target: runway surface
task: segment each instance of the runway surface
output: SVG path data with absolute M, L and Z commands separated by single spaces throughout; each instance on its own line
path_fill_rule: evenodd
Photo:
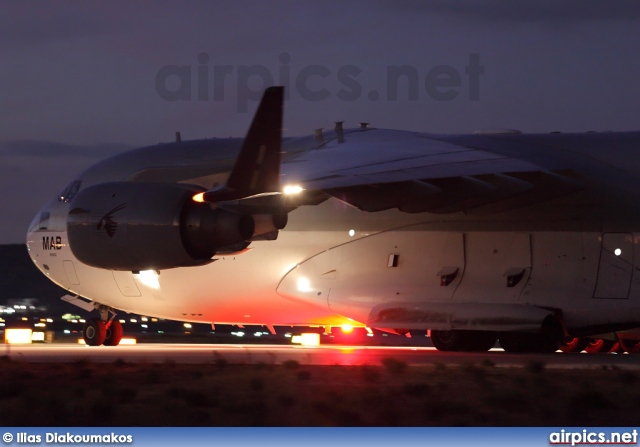
M 565 354 L 561 353 L 547 354 L 508 354 L 498 349 L 482 353 L 460 353 L 442 352 L 427 347 L 383 347 L 326 345 L 318 347 L 308 347 L 283 345 L 180 344 L 142 344 L 113 347 L 90 347 L 72 344 L 32 344 L 28 345 L 6 345 L 0 349 L 0 356 L 6 355 L 13 360 L 32 362 L 56 362 L 65 363 L 86 360 L 108 363 L 120 359 L 126 362 L 155 363 L 173 362 L 183 364 L 200 364 L 213 363 L 221 357 L 230 363 L 254 364 L 258 363 L 279 364 L 288 360 L 295 360 L 304 365 L 379 365 L 384 358 L 392 357 L 412 365 L 426 365 L 440 363 L 451 365 L 478 364 L 488 359 L 498 367 L 520 367 L 534 360 L 544 362 L 547 368 L 605 368 L 640 369 L 640 355 L 616 354 Z

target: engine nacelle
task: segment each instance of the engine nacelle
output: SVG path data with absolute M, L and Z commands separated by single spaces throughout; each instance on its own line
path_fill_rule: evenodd
M 261 236 L 276 233 L 285 227 L 288 221 L 288 215 L 284 212 L 279 214 L 257 214 L 253 216 L 255 227 L 253 236 L 255 240 Z
M 114 182 L 95 185 L 80 191 L 72 201 L 67 221 L 69 245 L 77 260 L 94 267 L 115 270 L 157 270 L 187 266 L 200 265 L 208 262 L 218 250 L 244 243 L 254 235 L 255 224 L 252 215 L 243 215 L 192 200 L 193 195 L 203 190 L 191 185 L 151 183 Z

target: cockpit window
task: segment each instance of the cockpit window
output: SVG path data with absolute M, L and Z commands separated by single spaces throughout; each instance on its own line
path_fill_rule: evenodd
M 70 202 L 80 189 L 83 180 L 74 180 L 68 185 L 60 195 L 58 199 L 59 201 L 67 203 Z
M 49 222 L 50 214 L 49 212 L 41 212 L 38 225 L 37 224 L 37 229 L 40 230 L 47 230 Z

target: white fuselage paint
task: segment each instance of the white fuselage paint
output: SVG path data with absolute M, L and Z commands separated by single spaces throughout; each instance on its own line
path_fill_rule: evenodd
M 302 206 L 290 213 L 288 224 L 275 241 L 255 241 L 247 252 L 234 256 L 214 257 L 214 262 L 203 266 L 169 269 L 147 274 L 97 269 L 76 260 L 68 245 L 65 225 L 70 204 L 55 200 L 46 205 L 36 217 L 28 233 L 27 244 L 33 262 L 48 277 L 67 291 L 107 306 L 134 313 L 192 322 L 288 325 L 338 325 L 352 320 L 366 326 L 377 306 L 420 309 L 429 303 L 470 305 L 497 304 L 528 305 L 560 311 L 566 328 L 600 327 L 615 323 L 640 326 L 640 236 L 635 214 L 621 223 L 596 216 L 587 222 L 582 220 L 601 204 L 588 193 L 538 207 L 529 207 L 519 213 L 476 218 L 459 213 L 450 215 L 410 214 L 394 210 L 366 213 L 333 198 L 318 205 Z M 106 161 L 104 169 L 89 170 L 83 177 L 83 186 L 109 181 L 130 180 L 137 171 L 148 177 L 172 171 L 169 167 L 143 171 L 145 152 L 127 159 Z M 635 178 L 615 177 L 616 187 L 633 189 Z M 176 166 L 168 152 L 154 162 L 160 166 Z M 457 272 L 449 284 L 443 284 L 442 273 Z M 46 228 L 40 229 L 41 212 L 49 213 Z M 508 283 L 510 275 L 521 276 L 511 288 Z M 310 153 L 308 165 L 320 169 Z M 202 174 L 202 182 L 211 182 L 213 177 Z M 445 322 L 437 328 L 456 328 Z M 614 204 L 618 213 L 627 205 Z M 392 255 L 397 263 L 389 266 Z
M 290 213 L 291 229 L 281 231 L 277 241 L 254 242 L 249 252 L 229 257 L 216 257 L 213 263 L 203 266 L 163 270 L 151 281 L 131 272 L 111 271 L 89 267 L 77 261 L 66 243 L 65 227 L 55 225 L 64 221 L 68 205 L 56 202 L 49 206 L 50 221 L 48 230 L 30 230 L 28 237 L 29 252 L 37 267 L 52 280 L 71 293 L 90 298 L 96 302 L 129 312 L 185 321 L 219 323 L 293 325 L 337 325 L 352 319 L 365 325 L 373 306 L 388 303 L 418 304 L 432 302 L 475 303 L 515 303 L 562 309 L 567 327 L 593 326 L 639 318 L 640 270 L 614 265 L 631 265 L 640 258 L 638 236 L 623 234 L 602 251 L 600 233 L 558 232 L 458 232 L 429 230 L 430 223 L 410 223 L 425 220 L 424 216 L 388 211 L 376 214 L 362 213 L 333 199 L 315 207 L 305 207 Z M 523 276 L 516 286 L 507 288 L 507 274 L 511 269 L 523 269 Z M 313 229 L 312 221 L 323 222 L 323 216 L 337 216 L 330 230 Z M 445 287 L 438 273 L 447 268 L 458 269 L 455 279 Z M 384 230 L 382 222 L 397 223 L 399 218 L 405 225 Z M 388 266 L 389 255 L 397 255 L 397 267 Z M 608 268 L 618 276 L 598 274 Z M 310 231 L 298 229 L 309 224 Z

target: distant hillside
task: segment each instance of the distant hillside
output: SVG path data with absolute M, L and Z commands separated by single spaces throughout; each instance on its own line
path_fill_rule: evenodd
M 48 280 L 34 265 L 24 244 L 14 244 L 10 245 L 0 245 L 0 305 L 6 305 L 8 300 L 24 298 L 37 298 L 41 304 L 52 310 L 58 309 L 62 310 L 69 309 L 68 305 L 60 301 L 60 297 L 64 295 L 65 291 Z

